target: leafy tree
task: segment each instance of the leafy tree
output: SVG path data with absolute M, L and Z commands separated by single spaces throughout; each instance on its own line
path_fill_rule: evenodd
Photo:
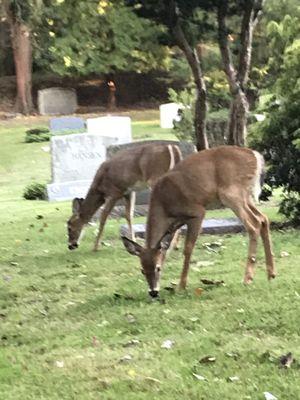
M 202 32 L 200 27 L 202 26 L 201 16 L 194 12 L 198 2 L 190 1 L 188 5 L 183 0 L 161 0 L 157 1 L 151 0 L 127 0 L 126 4 L 135 7 L 138 16 L 149 19 L 164 25 L 169 30 L 160 38 L 171 47 L 175 45 L 179 47 L 183 53 L 191 70 L 196 91 L 195 111 L 194 120 L 196 145 L 198 150 L 208 148 L 208 144 L 206 132 L 207 96 L 206 86 L 202 70 L 201 59 L 200 60 L 201 52 L 197 50 L 197 45 Z
M 270 168 L 268 172 L 269 178 L 269 183 L 274 187 L 283 186 L 285 193 L 285 197 L 281 204 L 280 210 L 295 222 L 300 224 L 300 116 L 299 112 L 300 106 L 300 35 L 297 33 L 291 45 L 285 48 L 283 54 L 281 54 L 282 64 L 280 71 L 280 75 L 273 88 L 274 92 L 266 106 L 265 111 L 268 118 L 256 127 L 256 145 L 264 154 L 266 158 L 270 163 Z
M 40 25 L 40 35 L 37 39 L 37 59 L 39 64 L 45 68 L 49 68 L 60 75 L 85 75 L 93 73 L 102 74 L 112 74 L 117 71 L 127 71 L 146 72 L 150 70 L 167 68 L 168 48 L 158 45 L 158 38 L 162 31 L 161 27 L 145 19 L 138 18 L 131 8 L 125 7 L 122 0 L 109 1 L 101 0 L 80 1 L 74 0 L 64 1 L 60 0 L 53 5 L 52 1 L 45 9 L 43 21 Z M 45 43 L 47 43 L 48 52 L 45 56 L 44 51 Z M 42 26 L 46 27 L 43 32 Z

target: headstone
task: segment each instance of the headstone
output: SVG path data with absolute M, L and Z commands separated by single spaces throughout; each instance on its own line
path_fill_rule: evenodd
M 102 137 L 98 135 L 90 135 L 85 133 L 83 134 L 73 134 L 62 136 L 55 136 L 51 137 L 52 169 L 52 183 L 47 186 L 49 200 L 66 200 L 75 197 L 84 197 L 100 164 L 106 159 L 106 148 L 103 143 Z
M 111 146 L 107 148 L 107 157 L 110 158 L 116 153 L 121 150 L 142 145 L 149 143 L 150 144 L 167 144 L 165 145 L 171 144 L 178 145 L 181 151 L 183 158 L 184 158 L 193 153 L 196 152 L 196 148 L 194 144 L 190 142 L 182 142 L 171 140 L 149 140 L 145 141 L 136 141 L 131 143 L 111 145 Z
M 206 219 L 203 221 L 201 233 L 204 234 L 219 234 L 234 233 L 238 233 L 244 231 L 244 227 L 239 219 L 235 218 L 227 218 L 223 219 Z M 145 238 L 145 232 L 146 228 L 144 224 L 134 224 L 133 227 L 136 236 L 141 238 Z M 122 225 L 120 229 L 120 235 L 129 237 L 129 230 L 127 225 Z M 185 234 L 186 230 L 186 226 L 181 227 L 181 233 Z
M 173 128 L 173 121 L 176 120 L 176 121 L 180 120 L 180 116 L 178 114 L 179 109 L 182 108 L 179 104 L 173 103 L 166 103 L 159 106 L 160 114 L 160 127 L 165 129 L 168 128 Z
M 183 158 L 184 158 L 190 154 L 195 153 L 196 149 L 193 143 L 187 142 L 183 142 L 168 140 L 151 140 L 147 141 L 139 141 L 123 144 L 112 145 L 107 148 L 107 158 L 110 158 L 119 151 L 126 149 L 131 148 L 142 145 L 145 145 L 146 143 L 153 144 L 174 144 L 178 145 L 181 151 Z M 149 203 L 150 192 L 148 188 L 137 193 L 136 200 L 136 205 L 144 205 Z
M 77 131 L 84 130 L 85 128 L 85 120 L 79 117 L 60 117 L 58 118 L 51 118 L 50 121 L 50 132 L 54 134 L 67 131 Z
M 72 114 L 76 111 L 77 107 L 77 100 L 76 91 L 73 89 L 68 89 L 56 87 L 57 88 L 51 88 L 40 90 L 38 92 L 38 107 L 40 115 L 57 115 Z
M 95 134 L 103 136 L 106 144 L 108 146 L 112 144 L 120 144 L 127 143 L 132 141 L 131 125 L 131 121 L 130 117 L 118 116 L 107 116 L 105 117 L 93 118 L 87 119 L 87 132 L 90 134 Z

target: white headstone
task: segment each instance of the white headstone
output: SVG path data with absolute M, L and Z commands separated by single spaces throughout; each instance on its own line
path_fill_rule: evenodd
M 122 116 L 104 116 L 106 117 L 91 118 L 87 120 L 87 130 L 88 134 L 95 134 L 108 138 L 106 139 L 108 145 L 113 144 L 120 144 L 127 143 L 132 141 L 131 125 L 131 121 L 130 117 Z
M 173 103 L 168 103 L 160 105 L 159 110 L 160 108 L 160 127 L 165 129 L 168 128 L 173 128 L 173 123 L 174 119 L 179 121 L 180 117 L 178 115 L 178 111 L 181 107 L 182 108 L 179 104 Z
M 85 133 L 83 134 L 76 134 L 61 136 L 55 136 L 51 137 L 52 169 L 52 184 L 47 186 L 49 200 L 66 200 L 75 197 L 82 197 L 87 191 L 97 170 L 101 164 L 106 158 L 106 147 L 103 143 L 103 138 L 98 135 L 90 135 Z

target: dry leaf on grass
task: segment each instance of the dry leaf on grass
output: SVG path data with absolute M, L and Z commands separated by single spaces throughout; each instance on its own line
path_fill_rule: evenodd
M 207 380 L 205 377 L 195 373 L 193 373 L 193 376 L 198 380 L 203 381 Z
M 277 396 L 276 398 L 272 393 L 268 392 L 264 392 L 265 400 L 277 400 Z
M 216 361 L 216 357 L 212 356 L 206 356 L 202 358 L 199 361 L 199 363 L 212 363 Z
M 197 296 L 201 296 L 203 294 L 204 290 L 205 289 L 198 287 L 200 288 L 196 288 L 194 291 L 195 295 Z
M 285 355 L 281 356 L 279 361 L 280 361 L 281 366 L 286 368 L 290 368 L 294 360 L 293 356 L 291 352 L 290 352 Z
M 167 349 L 171 349 L 173 347 L 174 343 L 175 342 L 169 339 L 168 339 L 166 340 L 162 343 L 161 348 Z

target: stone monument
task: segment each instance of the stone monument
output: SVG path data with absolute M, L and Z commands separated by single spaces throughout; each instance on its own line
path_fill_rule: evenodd
M 73 114 L 76 110 L 78 106 L 77 103 L 77 97 L 75 89 L 70 89 L 55 87 L 52 88 L 49 88 L 38 91 L 38 107 L 40 115 L 56 115 Z

